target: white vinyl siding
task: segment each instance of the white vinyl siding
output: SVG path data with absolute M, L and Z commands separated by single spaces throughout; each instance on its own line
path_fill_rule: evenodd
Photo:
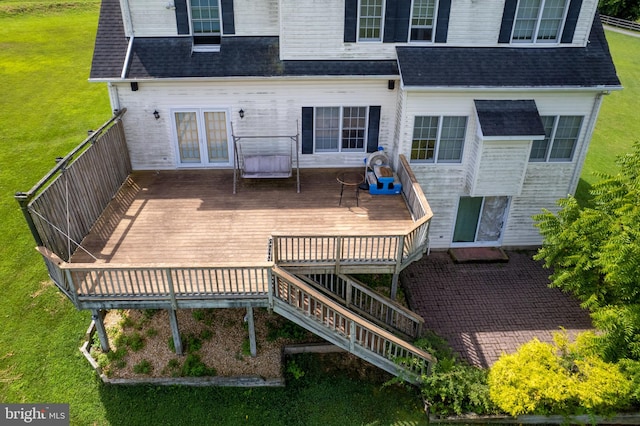
M 461 162 L 466 128 L 467 117 L 460 116 L 452 117 L 415 116 L 411 154 L 411 160 L 418 162 L 441 163 L 457 163 Z
M 555 43 L 559 41 L 566 14 L 567 4 L 567 0 L 520 0 L 517 9 L 512 36 L 512 42 L 521 43 Z
M 581 129 L 583 118 L 582 116 L 543 116 L 542 119 L 545 130 L 545 140 L 533 141 L 529 162 L 549 162 L 572 161 L 579 134 Z
M 411 16 L 410 35 L 410 41 L 414 41 L 431 42 L 433 39 L 436 15 L 436 0 L 413 0 Z
M 358 41 L 381 41 L 383 32 L 384 0 L 360 0 L 358 26 Z
M 314 152 L 364 152 L 366 144 L 367 115 L 368 107 L 316 107 L 314 115 Z

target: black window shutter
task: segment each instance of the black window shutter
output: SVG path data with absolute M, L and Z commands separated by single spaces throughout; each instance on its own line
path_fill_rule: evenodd
M 503 13 L 501 26 L 498 38 L 498 43 L 510 43 L 513 26 L 516 13 L 517 4 L 517 0 L 506 0 L 504 9 Z
M 379 139 L 379 133 L 381 110 L 381 106 L 369 106 L 369 119 L 367 137 L 367 152 L 369 153 L 377 151 L 378 147 Z
M 302 154 L 313 154 L 313 107 L 302 107 Z
M 234 15 L 233 0 L 221 0 L 221 7 L 223 30 L 223 34 L 228 35 L 235 34 L 235 26 Z
M 358 5 L 358 0 L 345 0 L 345 7 L 344 30 L 344 42 L 357 42 L 357 27 Z
M 574 35 L 577 22 L 581 8 L 582 4 L 582 0 L 571 0 L 568 9 L 564 29 L 561 38 L 561 43 L 572 43 Z
M 391 43 L 395 41 L 395 29 L 397 17 L 396 12 L 397 4 L 398 2 L 394 1 L 390 1 L 386 3 L 384 22 L 384 29 L 383 42 L 387 43 Z
M 446 43 L 447 39 L 450 13 L 451 5 L 451 0 L 440 0 L 439 2 L 436 27 L 435 40 L 433 40 L 437 43 Z
M 174 0 L 175 12 L 176 16 L 177 28 L 177 32 L 179 35 L 188 34 L 190 33 L 189 25 L 189 21 L 187 7 L 187 0 Z

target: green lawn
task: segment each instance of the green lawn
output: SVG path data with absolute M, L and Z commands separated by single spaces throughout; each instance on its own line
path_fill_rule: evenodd
M 606 34 L 619 77 L 624 88 L 622 91 L 616 91 L 604 97 L 602 107 L 590 146 L 576 195 L 579 201 L 583 204 L 590 198 L 588 191 L 591 185 L 600 179 L 593 173 L 605 173 L 616 174 L 615 161 L 616 157 L 631 151 L 632 144 L 640 139 L 640 39 L 614 32 L 608 30 Z
M 89 0 L 63 4 L 51 2 L 8 2 L 0 0 L 0 142 L 4 148 L 0 153 L 0 216 L 3 220 L 0 241 L 0 402 L 42 402 L 71 404 L 71 424 L 124 425 L 151 424 L 420 424 L 425 421 L 416 391 L 365 383 L 346 377 L 328 377 L 308 364 L 306 378 L 284 389 L 242 389 L 159 387 L 148 386 L 122 387 L 102 385 L 77 349 L 91 318 L 87 312 L 77 312 L 48 281 L 43 263 L 33 248 L 34 243 L 12 194 L 19 190 L 27 190 L 54 165 L 54 158 L 63 155 L 86 137 L 87 130 L 98 127 L 111 115 L 105 85 L 87 83 L 97 19 L 98 4 Z M 610 39 L 625 91 L 606 97 L 585 170 L 585 183 L 594 181 L 589 176 L 592 170 L 611 170 L 614 155 L 626 151 L 640 129 L 635 114 L 638 95 L 640 39 L 609 33 Z

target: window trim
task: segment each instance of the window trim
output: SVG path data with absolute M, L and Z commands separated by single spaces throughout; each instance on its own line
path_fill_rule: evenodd
M 529 163 L 569 163 L 573 162 L 576 150 L 584 124 L 584 116 L 578 115 L 543 115 L 540 117 L 553 117 L 553 125 L 550 134 L 548 138 L 549 141 L 546 147 L 544 158 L 532 158 L 531 153 L 533 150 L 534 145 L 536 141 L 533 141 L 529 157 Z M 556 141 L 556 137 L 559 123 L 562 117 L 580 117 L 580 125 L 576 134 L 571 153 L 570 158 L 551 158 L 551 154 Z M 547 139 L 546 133 L 543 141 Z
M 313 154 L 357 153 L 358 154 L 366 153 L 367 151 L 369 132 L 369 124 L 370 106 L 366 105 L 328 105 L 324 106 L 313 106 Z M 337 150 L 317 150 L 317 144 L 316 137 L 318 113 L 318 108 L 339 108 L 339 122 L 338 133 Z M 347 149 L 343 148 L 344 112 L 344 108 L 365 108 L 365 117 L 363 140 L 363 145 L 362 149 Z
M 222 37 L 224 33 L 222 7 L 221 0 L 215 0 L 218 5 L 218 18 L 220 30 L 219 34 L 203 35 L 196 35 L 194 28 L 194 19 L 192 15 L 192 0 L 188 0 L 188 5 L 189 27 L 192 39 L 192 50 L 195 52 L 215 52 L 219 51 Z M 221 39 L 216 43 L 196 43 L 196 39 L 201 38 L 201 39 L 210 38 L 217 38 Z
M 416 0 L 411 0 L 411 8 L 409 18 L 409 22 L 407 38 L 408 38 L 407 42 L 414 44 L 429 44 L 434 43 L 437 26 L 438 20 L 439 4 L 439 0 L 434 0 L 434 9 L 432 29 L 431 36 L 431 40 L 412 40 L 411 35 L 413 27 L 413 19 L 414 7 Z
M 518 20 L 518 13 L 523 0 L 517 0 L 510 37 L 510 43 L 521 45 L 556 45 L 561 43 L 565 25 L 567 20 L 568 11 L 570 4 L 570 0 L 564 0 L 563 13 L 561 20 L 561 22 L 554 40 L 538 40 L 538 36 L 543 13 L 544 13 L 545 6 L 548 0 L 540 0 L 541 4 L 536 18 L 535 27 L 532 34 L 531 40 L 518 40 L 514 39 L 514 34 Z
M 463 162 L 466 141 L 468 129 L 469 117 L 464 115 L 415 115 L 412 129 L 410 150 L 409 151 L 409 155 L 410 163 L 421 164 L 448 164 L 446 165 L 462 164 Z M 414 139 L 413 134 L 415 130 L 416 120 L 419 117 L 436 117 L 438 120 L 438 126 L 436 134 L 436 139 L 434 149 L 434 155 L 432 160 L 426 159 L 414 159 L 412 155 Z M 460 151 L 460 159 L 455 161 L 451 160 L 438 160 L 439 155 L 441 138 L 444 118 L 464 118 L 465 122 L 464 135 L 462 139 L 462 145 Z
M 357 15 L 356 38 L 356 42 L 371 43 L 382 43 L 384 39 L 384 28 L 386 12 L 386 0 L 381 0 L 381 5 L 380 26 L 379 31 L 380 35 L 378 39 L 368 38 L 363 38 L 360 36 L 361 22 L 362 14 L 361 16 L 362 8 L 362 0 L 358 0 L 357 4 L 358 6 Z

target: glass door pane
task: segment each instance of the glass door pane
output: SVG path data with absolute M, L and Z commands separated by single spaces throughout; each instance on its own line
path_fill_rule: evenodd
M 464 242 L 474 242 L 483 199 L 482 197 L 461 197 L 459 203 L 453 239 L 453 243 Z
M 225 112 L 205 112 L 204 116 L 207 144 L 208 162 L 213 163 L 227 163 L 229 160 L 229 147 L 226 122 L 226 116 Z
M 485 197 L 479 226 L 477 234 L 476 241 L 495 242 L 499 241 L 502 232 L 505 215 L 508 203 L 508 197 Z
M 196 112 L 176 112 L 175 116 L 177 136 L 180 163 L 201 163 L 199 138 Z

